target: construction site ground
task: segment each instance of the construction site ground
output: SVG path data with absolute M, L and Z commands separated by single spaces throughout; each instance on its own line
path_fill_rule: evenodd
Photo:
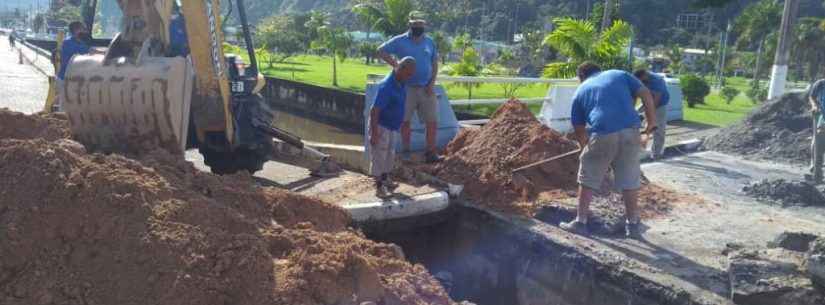
M 764 203 L 748 197 L 741 192 L 742 187 L 748 183 L 765 179 L 779 179 L 799 180 L 806 171 L 804 168 L 780 164 L 746 161 L 739 157 L 713 152 L 703 152 L 643 165 L 643 170 L 648 179 L 658 184 L 695 197 L 685 201 L 671 203 L 672 208 L 666 216 L 646 220 L 643 241 L 637 241 L 614 237 L 583 237 L 567 233 L 556 227 L 517 217 L 503 216 L 514 223 L 529 226 L 529 230 L 540 231 L 549 238 L 571 245 L 585 255 L 596 257 L 605 264 L 621 268 L 679 291 L 691 293 L 691 298 L 705 304 L 731 304 L 729 280 L 725 273 L 728 264 L 725 249 L 732 244 L 764 248 L 768 242 L 784 231 L 802 231 L 825 235 L 825 209 L 800 207 L 788 208 Z M 310 177 L 308 170 L 270 161 L 257 176 L 257 183 L 285 188 L 341 205 L 374 200 L 371 180 L 365 175 L 349 172 L 336 179 L 318 179 Z M 0 81 L 6 90 L 0 102 L 0 107 L 27 113 L 41 110 L 48 86 L 42 73 L 30 66 L 17 64 L 17 52 L 11 52 L 6 38 L 0 40 Z M 402 185 L 398 192 L 410 196 L 437 191 L 433 188 Z M 684 139 L 697 137 L 695 132 L 710 129 L 702 126 L 680 126 L 671 127 L 684 129 Z M 186 157 L 200 169 L 207 170 L 198 152 L 190 151 Z

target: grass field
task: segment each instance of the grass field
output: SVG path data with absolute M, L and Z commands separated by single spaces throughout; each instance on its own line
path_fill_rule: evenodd
M 726 126 L 741 119 L 755 106 L 744 93 L 749 87 L 749 80 L 741 77 L 727 78 L 727 85 L 738 89 L 743 92 L 730 104 L 725 103 L 721 96 L 714 90 L 706 99 L 706 104 L 698 105 L 694 108 L 685 108 L 685 120 L 717 126 Z M 312 55 L 303 55 L 288 59 L 285 63 L 276 64 L 270 68 L 265 62 L 261 63 L 264 74 L 313 84 L 326 87 L 332 87 L 332 65 L 331 58 Z M 384 75 L 390 71 L 384 63 L 369 65 L 364 64 L 363 59 L 351 58 L 338 63 L 338 80 L 339 84 L 337 88 L 354 92 L 364 92 L 368 74 Z M 479 87 L 473 89 L 473 99 L 483 99 L 504 98 L 504 90 L 500 84 L 484 84 Z M 516 96 L 523 98 L 545 97 L 548 89 L 547 85 L 532 85 L 518 90 Z M 497 109 L 499 105 L 475 105 L 473 106 L 457 106 L 458 109 L 486 116 L 491 114 Z M 468 98 L 468 92 L 466 88 L 453 84 L 446 84 L 449 98 L 453 100 Z M 529 106 L 534 113 L 538 113 L 541 108 L 541 104 L 533 104 Z

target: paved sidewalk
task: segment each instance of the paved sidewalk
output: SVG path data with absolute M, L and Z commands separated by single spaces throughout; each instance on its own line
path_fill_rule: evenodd
M 0 108 L 8 108 L 12 110 L 29 114 L 43 110 L 48 90 L 48 81 L 46 76 L 31 65 L 27 64 L 19 64 L 19 55 L 17 51 L 10 48 L 7 36 L 0 35 Z M 36 53 L 24 47 L 21 48 L 26 51 L 24 54 L 30 57 L 39 67 L 44 65 L 40 63 L 48 63 L 48 59 L 41 56 L 35 56 Z

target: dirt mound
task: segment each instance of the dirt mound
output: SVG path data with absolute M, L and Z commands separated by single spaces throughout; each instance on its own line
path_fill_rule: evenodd
M 34 139 L 38 138 L 48 140 L 56 140 L 70 137 L 68 121 L 66 120 L 65 115 L 59 114 L 43 114 L 27 115 L 18 112 L 14 112 L 4 108 L 0 110 L 0 124 L 2 124 L 2 128 L 0 128 L 0 138 L 25 139 Z
M 717 134 L 707 139 L 703 145 L 706 149 L 741 155 L 747 158 L 766 160 L 788 163 L 807 164 L 810 160 L 810 147 L 813 123 L 809 104 L 805 94 L 791 93 L 765 103 L 757 108 L 741 122 L 720 130 Z
M 0 211 L 0 304 L 358 304 L 364 300 L 384 304 L 450 304 L 449 298 L 423 267 L 410 265 L 397 246 L 372 242 L 346 227 L 351 218 L 339 207 L 277 189 L 257 187 L 248 174 L 221 177 L 200 172 L 180 157 L 157 152 L 136 160 L 116 155 L 87 155 L 82 146 L 69 140 L 60 141 L 0 139 Z
M 511 208 L 513 202 L 534 200 L 541 192 L 575 188 L 578 163 L 576 156 L 557 162 L 549 163 L 537 169 L 525 172 L 532 185 L 526 189 L 522 189 L 514 184 L 512 170 L 528 164 L 577 149 L 577 145 L 560 134 L 551 130 L 539 122 L 524 104 L 517 101 L 509 101 L 500 107 L 492 116 L 488 124 L 479 129 L 465 129 L 446 147 L 445 160 L 435 168 L 435 174 L 441 178 L 456 184 L 463 184 L 466 195 L 474 201 L 493 205 L 506 204 L 500 208 Z
M 807 182 L 795 181 L 787 181 L 782 178 L 777 180 L 763 180 L 746 186 L 742 189 L 746 194 L 757 199 L 779 203 L 785 206 L 825 206 L 825 196 L 813 185 Z

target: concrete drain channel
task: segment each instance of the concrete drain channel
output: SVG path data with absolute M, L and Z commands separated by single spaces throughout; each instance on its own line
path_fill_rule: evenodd
M 408 261 L 424 265 L 445 287 L 454 300 L 471 302 L 480 305 L 518 305 L 541 304 L 576 305 L 677 304 L 696 304 L 685 292 L 678 293 L 671 288 L 663 286 L 586 255 L 586 251 L 561 237 L 544 230 L 548 225 L 532 219 L 514 218 L 462 204 L 452 204 L 450 208 L 436 214 L 386 222 L 364 223 L 359 225 L 369 239 L 400 245 Z

